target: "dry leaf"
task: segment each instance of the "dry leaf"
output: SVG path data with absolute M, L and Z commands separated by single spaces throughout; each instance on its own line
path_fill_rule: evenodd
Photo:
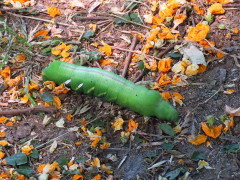
M 208 162 L 207 162 L 203 160 L 199 160 L 198 164 L 198 168 L 196 169 L 203 169 L 201 168 L 210 169 L 215 169 L 211 167 L 210 167 Z
M 52 144 L 49 150 L 50 153 L 53 153 L 56 149 L 58 144 L 56 140 L 52 143 Z
M 70 7 L 72 8 L 77 7 L 85 9 L 85 5 L 79 0 L 73 0 L 69 2 Z
M 62 118 L 56 122 L 55 125 L 60 128 L 64 128 L 64 122 L 65 124 L 64 118 Z
M 223 91 L 224 94 L 228 94 L 229 95 L 234 93 L 236 91 L 232 89 L 227 89 Z
M 232 116 L 240 116 L 240 107 L 236 109 L 230 107 L 226 105 L 225 108 L 226 113 L 231 115 Z
M 46 114 L 43 119 L 42 125 L 43 124 L 45 126 L 49 124 L 51 121 L 51 117 L 48 117 Z

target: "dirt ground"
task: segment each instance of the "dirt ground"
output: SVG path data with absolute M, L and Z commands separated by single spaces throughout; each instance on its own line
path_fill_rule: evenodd
M 160 176 L 170 179 L 190 179 L 197 180 L 240 179 L 240 152 L 226 152 L 226 145 L 239 144 L 240 130 L 239 118 L 235 116 L 235 124 L 233 129 L 226 133 L 222 133 L 218 139 L 208 138 L 213 144 L 208 147 L 204 144 L 196 146 L 188 142 L 188 135 L 198 135 L 201 131 L 201 122 L 205 121 L 205 117 L 211 115 L 217 118 L 225 114 L 225 105 L 235 108 L 240 107 L 240 69 L 231 55 L 239 56 L 240 38 L 239 34 L 234 35 L 230 38 L 226 36 L 228 30 L 219 30 L 218 24 L 223 23 L 231 27 L 239 27 L 240 21 L 240 15 L 239 6 L 227 7 L 225 15 L 217 15 L 215 20 L 211 27 L 210 39 L 216 43 L 216 47 L 228 53 L 223 59 L 216 59 L 208 64 L 206 71 L 200 74 L 187 77 L 188 85 L 182 86 L 167 85 L 164 90 L 172 92 L 179 92 L 185 98 L 182 106 L 175 105 L 180 116 L 178 124 L 183 126 L 182 132 L 174 136 L 169 136 L 158 130 L 157 125 L 162 122 L 152 117 L 146 122 L 144 117 L 127 109 L 95 97 L 79 94 L 70 90 L 67 94 L 58 95 L 62 102 L 62 108 L 54 113 L 48 114 L 52 121 L 47 125 L 42 124 L 45 114 L 38 113 L 21 115 L 21 120 L 14 125 L 7 128 L 6 140 L 15 146 L 6 149 L 10 156 L 19 151 L 17 147 L 23 142 L 33 138 L 34 143 L 42 146 L 39 150 L 39 160 L 32 160 L 32 168 L 37 171 L 37 165 L 52 162 L 61 157 L 65 157 L 69 160 L 73 157 L 90 159 L 97 156 L 101 162 L 113 170 L 112 177 L 88 165 L 84 165 L 84 179 L 90 179 L 98 173 L 102 173 L 102 179 L 122 179 L 126 180 L 141 179 L 161 179 Z M 103 41 L 108 44 L 129 50 L 129 44 L 122 40 L 122 35 L 130 36 L 127 32 L 136 31 L 144 34 L 149 30 L 132 24 L 119 26 L 113 23 L 108 25 L 103 23 L 99 30 L 107 28 L 96 37 L 89 40 L 81 40 L 81 47 L 91 50 L 97 50 L 89 44 Z M 80 125 L 83 119 L 90 123 L 87 128 L 101 127 L 104 131 L 104 137 L 111 145 L 108 149 L 92 148 L 88 137 L 84 136 L 79 132 L 69 132 L 69 128 Z M 19 66 L 11 65 L 16 73 L 23 71 L 32 73 L 32 76 L 41 74 L 42 69 L 46 67 L 54 58 L 54 56 L 41 54 L 41 50 L 35 50 L 31 60 Z M 138 130 L 131 139 L 124 143 L 119 131 L 114 132 L 111 123 L 120 115 L 125 121 L 132 119 L 139 123 Z M 43 22 L 21 17 L 16 17 L 8 14 L 8 22 L 11 27 L 24 24 L 28 32 L 38 25 L 43 25 Z M 120 64 L 116 67 L 111 67 L 111 71 L 120 74 L 124 66 L 123 62 L 128 52 L 113 49 L 113 59 Z M 55 122 L 61 118 L 65 118 L 67 114 L 83 109 L 83 107 L 90 107 L 86 112 L 75 114 L 72 121 L 66 121 L 63 129 L 55 126 Z M 99 12 L 109 12 L 112 7 L 122 8 L 124 1 L 114 1 L 104 4 L 93 10 Z M 60 25 L 64 42 L 76 40 L 79 34 L 75 34 L 66 27 Z M 202 158 L 208 162 L 212 169 L 197 169 L 198 161 L 193 159 L 193 153 L 201 153 Z M 100 20 L 91 20 L 81 21 L 76 16 L 67 23 L 75 22 L 81 28 L 77 29 L 82 32 L 81 26 L 98 23 Z M 0 107 L 1 110 L 27 108 L 30 104 L 9 103 L 8 107 Z M 141 72 L 134 67 L 130 67 L 128 73 L 128 79 L 133 81 Z M 35 7 L 39 10 L 52 3 L 46 1 L 37 1 Z M 55 138 L 58 142 L 58 146 L 52 154 L 48 151 L 51 143 Z M 152 76 L 152 72 L 144 75 L 141 81 L 153 81 L 157 78 Z M 140 15 L 144 15 L 145 7 L 141 3 L 136 10 Z M 228 88 L 234 89 L 235 93 L 228 95 L 222 92 Z M 58 7 L 65 10 L 69 7 L 63 3 L 55 3 Z M 56 22 L 65 22 L 65 15 L 56 18 Z M 134 50 L 141 50 L 144 42 L 140 41 Z M 196 24 L 202 16 L 192 15 Z M 35 16 L 39 18 L 46 18 L 46 12 Z M 89 4 L 85 2 L 85 8 L 89 9 L 92 5 L 92 0 Z M 62 179 L 71 179 L 70 175 L 62 175 Z M 74 144 L 78 141 L 82 141 L 81 147 Z M 158 162 L 163 163 L 155 167 L 150 167 Z M 180 26 L 193 25 L 189 22 Z M 93 62 L 88 66 L 97 66 Z M 123 126 L 127 130 L 127 123 Z M 17 52 L 17 48 L 12 51 Z

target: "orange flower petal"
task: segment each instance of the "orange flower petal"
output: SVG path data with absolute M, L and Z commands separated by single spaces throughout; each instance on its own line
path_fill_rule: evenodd
M 4 124 L 7 120 L 8 118 L 4 116 L 3 116 L 1 117 L 0 118 L 0 124 Z
M 179 103 L 181 106 L 183 104 L 182 100 L 184 100 L 184 98 L 180 93 L 174 92 L 173 94 L 173 98 L 175 102 Z
M 0 75 L 5 79 L 10 79 L 10 75 L 11 71 L 9 66 L 7 67 L 1 71 L 0 70 Z
M 2 132 L 0 132 L 0 137 L 5 137 L 6 136 L 6 132 L 4 131 Z
M 100 51 L 105 53 L 107 55 L 105 56 L 110 56 L 112 54 L 112 50 L 111 46 L 107 44 L 102 41 L 103 47 L 100 47 L 99 50 Z
M 73 180 L 77 180 L 84 179 L 83 175 L 75 174 L 72 179 Z
M 172 59 L 170 58 L 165 58 L 161 60 L 158 62 L 158 69 L 162 72 L 168 72 L 171 68 Z
M 6 140 L 1 140 L 0 143 L 1 146 L 5 146 L 9 144 Z
M 225 11 L 222 6 L 222 4 L 218 3 L 214 3 L 216 4 L 212 4 L 208 9 L 208 12 L 212 14 L 224 14 L 225 12 Z
M 33 152 L 31 151 L 35 148 L 31 145 L 27 145 L 25 146 L 24 146 L 21 148 L 22 152 L 23 153 L 27 155 L 29 155 Z
M 61 99 L 60 101 L 59 97 L 55 96 L 53 97 L 54 103 L 53 103 L 57 109 L 60 109 L 61 107 Z
M 5 152 L 4 154 L 1 150 L 0 153 L 0 159 L 3 159 L 5 156 Z
M 223 128 L 222 124 L 218 126 L 213 127 L 209 127 L 206 123 L 207 122 L 203 122 L 201 123 L 202 129 L 207 136 L 214 138 L 216 138 L 220 136 L 222 132 L 222 128 Z
M 53 6 L 48 8 L 47 9 L 48 14 L 52 17 L 54 17 L 58 15 L 62 15 L 61 14 L 60 10 L 56 7 Z
M 196 145 L 200 145 L 206 142 L 207 138 L 207 136 L 203 135 L 198 135 L 194 138 L 191 136 L 190 136 L 188 141 L 192 144 L 198 146 Z
M 69 114 L 67 114 L 66 118 L 68 121 L 72 121 L 72 119 L 73 115 Z
M 167 101 L 172 98 L 170 93 L 168 92 L 162 92 L 161 94 L 164 100 Z
M 62 84 L 58 86 L 53 89 L 53 92 L 57 94 L 56 95 L 62 94 L 66 94 L 70 89 L 65 86 L 65 84 Z
M 135 120 L 130 119 L 128 123 L 128 130 L 126 131 L 131 132 L 137 129 L 138 125 L 139 124 L 134 121 Z
M 186 39 L 192 41 L 201 41 L 205 39 L 207 35 L 210 30 L 210 27 L 209 26 L 205 24 L 200 23 L 195 26 L 197 27 L 192 27 L 190 28 L 187 36 Z
M 37 37 L 41 36 L 46 37 L 49 32 L 48 30 L 41 30 L 34 34 L 35 37 Z
M 110 143 L 105 142 L 99 146 L 101 150 L 102 149 L 106 149 L 110 147 Z

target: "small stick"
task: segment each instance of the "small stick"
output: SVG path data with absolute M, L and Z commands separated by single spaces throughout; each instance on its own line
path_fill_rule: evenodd
M 160 58 L 167 53 L 173 49 L 174 49 L 175 45 L 179 44 L 177 43 L 179 42 L 175 43 L 171 45 L 164 50 L 162 51 L 158 54 L 157 55 L 158 58 Z
M 7 14 L 12 15 L 17 17 L 30 19 L 40 21 L 51 23 L 55 23 L 59 25 L 66 26 L 72 26 L 69 24 L 62 23 L 60 22 L 56 22 L 51 20 L 39 18 L 30 16 L 25 16 L 12 13 L 8 12 L 7 13 Z
M 151 55 L 144 54 L 140 51 L 133 51 L 126 49 L 114 46 L 111 46 L 112 49 L 116 49 L 117 50 L 130 52 L 139 54 L 147 57 L 152 58 L 159 60 L 161 60 L 161 59 L 155 56 L 151 56 Z
M 8 103 L 1 103 L 0 101 L 0 106 L 8 106 Z
M 49 113 L 51 113 L 57 110 L 56 109 L 55 107 L 30 107 L 32 108 L 18 109 L 10 110 L 6 110 L 0 111 L 0 115 L 16 115 L 30 113 L 35 112 L 39 112 L 43 111 Z
M 0 8 L 0 11 L 6 12 L 7 11 L 16 11 L 24 9 L 27 9 L 24 7 L 20 8 Z
M 149 69 L 144 69 L 136 78 L 133 82 L 135 83 L 139 81 L 143 78 L 143 76 L 149 72 Z
M 121 76 L 124 77 L 126 76 L 127 72 L 131 59 L 133 52 L 129 52 L 128 55 L 125 60 L 125 65 L 122 73 Z M 133 51 L 134 50 L 137 43 L 138 38 L 137 35 L 134 35 L 131 46 L 130 47 L 130 51 Z
M 109 16 L 115 17 L 120 19 L 129 23 L 143 27 L 147 29 L 150 29 L 151 31 L 152 28 L 142 24 L 138 23 L 137 23 L 133 21 L 128 20 L 120 16 L 113 14 L 109 14 Z
M 238 59 L 236 55 L 230 55 L 233 59 L 235 61 L 235 65 L 240 68 L 240 63 L 239 65 Z
M 113 18 L 102 16 L 88 17 L 80 17 L 76 16 L 74 17 L 78 19 L 77 20 L 83 21 L 94 20 L 113 20 Z

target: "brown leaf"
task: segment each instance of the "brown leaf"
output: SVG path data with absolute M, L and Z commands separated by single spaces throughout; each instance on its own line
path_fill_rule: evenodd
M 232 116 L 240 116 L 240 107 L 236 109 L 230 107 L 226 105 L 225 108 L 226 113 L 231 115 Z

